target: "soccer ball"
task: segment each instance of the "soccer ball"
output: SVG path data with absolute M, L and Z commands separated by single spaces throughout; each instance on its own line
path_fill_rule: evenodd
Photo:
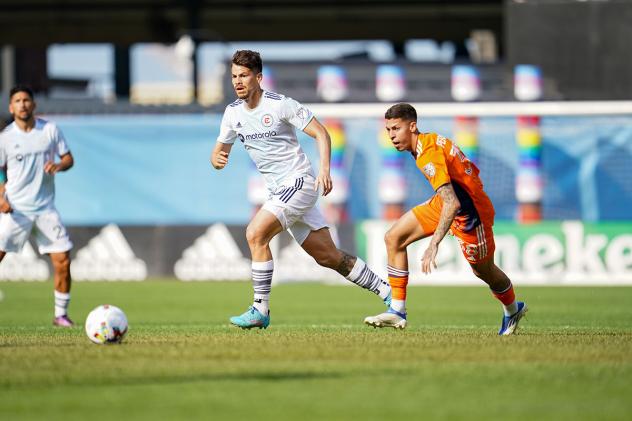
M 103 344 L 120 343 L 123 339 L 128 329 L 128 322 L 125 313 L 118 307 L 110 305 L 100 305 L 90 312 L 86 320 L 85 327 L 86 334 L 91 341 L 97 344 Z

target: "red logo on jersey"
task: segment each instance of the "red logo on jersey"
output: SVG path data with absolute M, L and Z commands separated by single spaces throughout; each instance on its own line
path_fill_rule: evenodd
M 268 114 L 266 114 L 262 117 L 261 121 L 263 125 L 263 126 L 268 127 L 272 126 L 273 122 L 273 118 L 272 115 Z

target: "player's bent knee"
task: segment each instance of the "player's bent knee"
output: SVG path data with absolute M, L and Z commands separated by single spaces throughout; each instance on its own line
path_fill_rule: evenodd
M 492 266 L 490 266 L 489 262 L 485 261 L 486 262 L 476 263 L 471 265 L 472 270 L 475 276 L 483 280 L 490 280 L 493 275 Z
M 398 234 L 391 229 L 391 230 L 387 231 L 387 232 L 384 237 L 384 241 L 387 249 L 390 250 L 394 250 L 392 251 L 399 250 L 402 246 L 401 242 L 402 244 L 401 238 Z
M 51 259 L 54 267 L 57 270 L 67 270 L 70 266 L 70 259 L 69 255 L 65 254 L 57 256 L 56 256 Z
M 246 230 L 246 238 L 249 245 L 262 245 L 266 243 L 265 238 L 265 234 L 264 230 L 258 227 L 249 225 Z

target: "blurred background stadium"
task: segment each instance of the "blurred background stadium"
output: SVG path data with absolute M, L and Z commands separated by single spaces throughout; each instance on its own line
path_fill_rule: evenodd
M 358 253 L 383 274 L 386 267 L 382 237 L 391 220 L 433 193 L 410 159 L 394 152 L 383 132 L 382 114 L 392 102 L 413 102 L 420 113 L 421 128 L 451 137 L 481 167 L 483 182 L 497 209 L 498 262 L 518 284 L 632 284 L 632 13 L 632 3 L 624 0 L 532 0 L 422 1 L 188 0 L 114 0 L 72 1 L 26 0 L 2 3 L 0 18 L 0 99 L 5 105 L 10 87 L 26 83 L 35 89 L 39 113 L 56 122 L 64 132 L 77 162 L 72 170 L 57 177 L 57 205 L 75 243 L 72 268 L 74 280 L 143 280 L 157 276 L 184 280 L 247 280 L 251 269 L 243 229 L 263 199 L 262 184 L 244 151 L 236 147 L 228 168 L 218 173 L 208 163 L 224 107 L 235 98 L 229 81 L 230 57 L 236 49 L 254 49 L 263 53 L 265 86 L 309 105 L 332 133 L 334 191 L 322 205 L 344 249 Z M 275 282 L 314 281 L 342 282 L 335 273 L 317 267 L 286 235 L 274 242 Z M 473 283 L 455 242 L 448 238 L 441 247 L 439 272 L 422 278 L 415 263 L 412 283 Z M 0 266 L 0 278 L 7 280 L 46 280 L 51 274 L 47 261 L 28 246 L 20 255 L 9 255 Z M 303 135 L 301 142 L 311 158 L 317 157 L 313 141 Z M 416 263 L 422 245 L 417 245 L 410 254 Z

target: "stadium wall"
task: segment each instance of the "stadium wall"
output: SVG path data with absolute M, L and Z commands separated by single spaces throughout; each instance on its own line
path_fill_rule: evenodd
M 64 131 L 77 162 L 72 170 L 57 176 L 57 205 L 74 241 L 72 273 L 75 280 L 141 280 L 162 277 L 184 280 L 248 280 L 250 265 L 244 229 L 254 210 L 248 200 L 248 181 L 254 170 L 244 149 L 237 143 L 227 169 L 215 172 L 208 162 L 219 129 L 221 115 L 50 116 Z M 462 110 L 479 116 L 479 163 L 484 184 L 497 209 L 497 260 L 517 283 L 556 285 L 596 284 L 601 285 L 632 283 L 632 112 L 617 112 L 621 104 L 582 105 L 533 104 L 548 113 L 539 122 L 542 139 L 542 164 L 545 182 L 543 205 L 545 223 L 532 225 L 516 225 L 515 175 L 518 162 L 515 114 L 531 110 L 531 104 L 471 104 L 461 104 Z M 382 239 L 389 223 L 380 220 L 381 206 L 376 192 L 382 167 L 379 140 L 383 122 L 375 117 L 383 107 L 330 106 L 315 110 L 325 123 L 333 116 L 340 118 L 346 140 L 344 164 L 348 172 L 352 195 L 347 205 L 351 222 L 337 226 L 337 236 L 343 249 L 360 255 L 385 277 L 385 252 Z M 320 281 L 344 284 L 344 280 L 332 271 L 318 267 L 285 233 L 274 242 L 275 282 Z M 411 248 L 412 284 L 480 284 L 468 271 L 455 240 L 449 237 L 441 244 L 439 271 L 428 278 L 416 272 L 423 242 Z M 48 260 L 37 255 L 31 243 L 19 255 L 9 254 L 0 265 L 0 280 L 45 280 L 52 276 Z M 451 136 L 454 129 L 454 105 L 420 105 L 422 130 Z M 421 202 L 433 193 L 410 159 L 406 159 L 407 208 Z M 300 140 L 312 162 L 317 162 L 316 142 L 301 134 Z M 587 115 L 586 108 L 602 110 L 601 115 Z
M 216 223 L 209 226 L 119 226 L 112 224 L 101 227 L 70 227 L 70 234 L 75 244 L 71 269 L 73 279 L 77 281 L 143 281 L 150 278 L 175 278 L 181 281 L 242 281 L 250 278 L 250 256 L 245 238 L 245 226 Z M 551 285 L 632 285 L 632 223 L 583 223 L 578 220 L 525 225 L 503 222 L 496 224 L 496 261 L 516 284 Z M 441 244 L 437 258 L 439 268 L 427 277 L 420 272 L 420 263 L 428 238 L 409 247 L 409 264 L 412 285 L 481 285 L 469 269 L 456 240 L 449 235 Z M 314 281 L 341 284 L 349 283 L 334 271 L 320 267 L 284 232 L 270 244 L 275 263 L 274 283 Z M 361 256 L 381 276 L 386 277 L 386 253 L 383 237 L 391 223 L 381 220 L 368 220 L 353 224 L 344 224 L 332 229 L 342 249 Z M 52 273 L 48 260 L 37 255 L 31 243 L 19 254 L 8 254 L 0 266 L 0 279 L 7 281 L 28 280 L 41 281 L 49 279 Z
M 248 180 L 254 170 L 242 146 L 236 143 L 227 169 L 216 171 L 209 165 L 209 157 L 218 133 L 221 115 L 98 116 L 53 117 L 65 134 L 77 162 L 72 170 L 57 176 L 57 204 L 66 224 L 73 226 L 101 226 L 111 223 L 122 225 L 205 225 L 213 223 L 245 224 L 251 216 L 252 207 L 248 201 Z M 543 116 L 540 125 L 542 140 L 542 167 L 544 178 L 543 216 L 545 220 L 580 219 L 586 221 L 630 220 L 632 214 L 632 115 L 608 116 L 578 116 Z M 382 123 L 379 118 L 357 117 L 341 119 L 346 140 L 345 165 L 348 172 L 352 195 L 347 207 L 352 221 L 381 217 L 381 204 L 375 191 L 382 168 L 379 141 Z M 515 116 L 498 117 L 484 116 L 479 119 L 479 167 L 487 191 L 495 205 L 498 220 L 514 220 L 516 212 L 515 174 L 518 163 Z M 433 193 L 411 160 L 406 158 L 404 170 L 407 182 L 406 206 L 411 207 L 429 197 Z M 455 120 L 451 117 L 425 117 L 422 113 L 421 126 L 423 131 L 435 131 L 448 137 L 452 136 Z M 318 162 L 315 141 L 301 133 L 300 140 L 312 162 Z

